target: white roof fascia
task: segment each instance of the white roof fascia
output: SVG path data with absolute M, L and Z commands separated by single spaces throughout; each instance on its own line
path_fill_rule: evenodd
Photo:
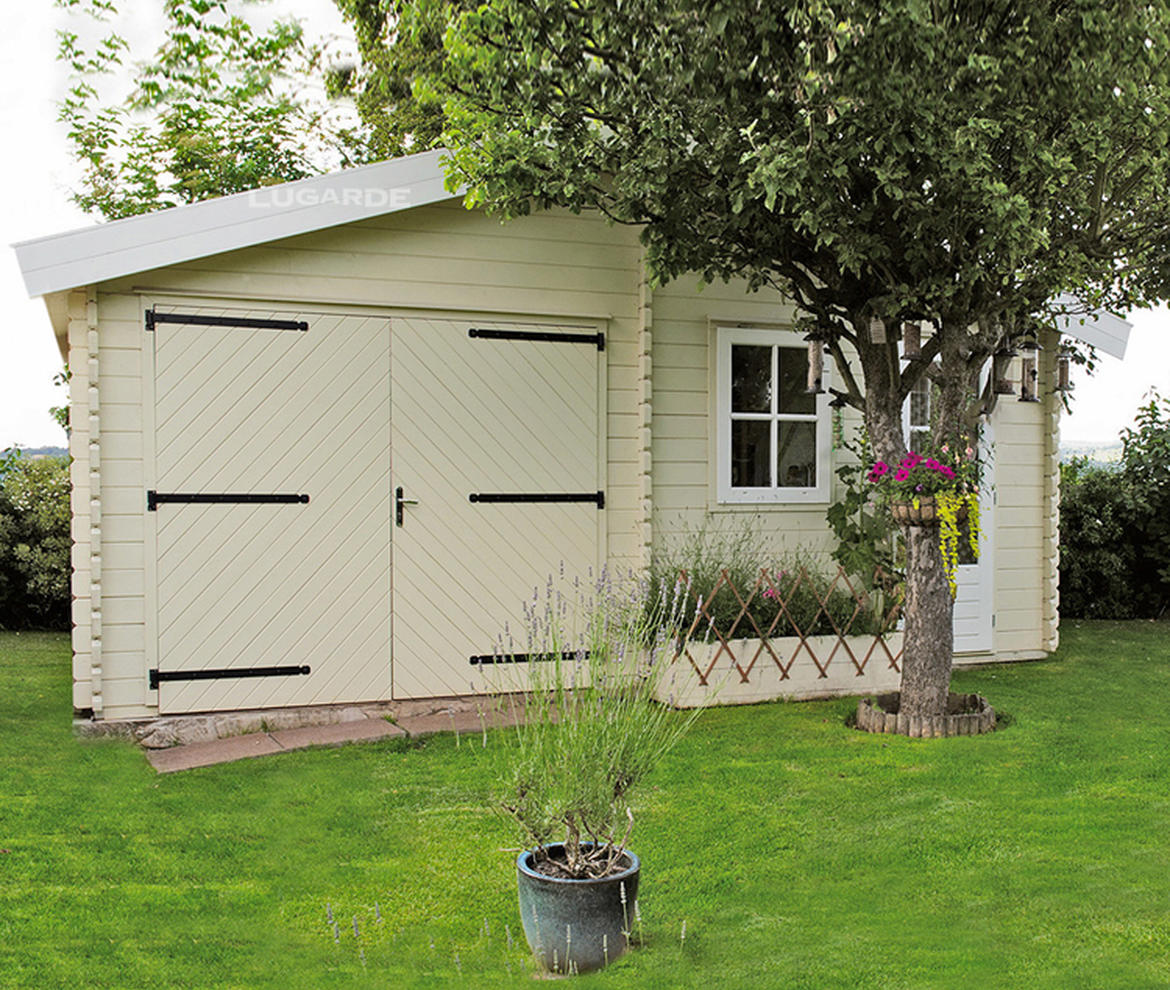
M 1070 295 L 1060 295 L 1053 302 L 1054 315 L 1057 331 L 1083 342 L 1107 354 L 1120 359 L 1124 357 L 1133 324 L 1113 314 L 1105 312 L 1087 312 L 1085 306 Z
M 446 200 L 459 194 L 446 191 L 440 159 L 446 150 L 436 150 L 235 194 L 14 244 L 28 294 L 33 297 L 90 284 Z

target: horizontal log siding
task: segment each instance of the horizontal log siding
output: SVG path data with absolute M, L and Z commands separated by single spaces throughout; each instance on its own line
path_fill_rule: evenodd
M 87 316 L 87 294 L 84 289 L 69 293 L 67 339 L 70 372 L 70 433 L 69 437 L 72 516 L 71 520 L 72 618 L 72 703 L 75 710 L 92 710 L 94 703 L 93 680 L 92 566 L 90 458 L 89 453 L 90 431 L 89 331 Z
M 713 324 L 789 325 L 794 311 L 776 292 L 749 293 L 744 282 L 700 286 L 688 276 L 654 292 L 653 386 L 653 491 L 655 547 L 676 545 L 705 522 L 717 530 L 736 532 L 750 524 L 768 552 L 784 553 L 798 549 L 810 550 L 825 559 L 834 544 L 825 520 L 826 504 L 760 505 L 719 504 L 716 500 L 713 470 L 713 380 L 711 338 Z M 846 416 L 847 429 L 858 420 L 852 412 Z M 834 467 L 840 454 L 834 453 Z
M 1044 431 L 1048 418 L 1044 403 L 1023 403 L 1013 396 L 1001 396 L 994 413 L 995 431 L 994 471 L 995 497 L 995 530 L 993 534 L 993 552 L 995 556 L 994 593 L 995 613 L 994 648 L 997 655 L 1045 650 L 1043 622 L 1045 603 L 1051 592 L 1046 586 L 1047 558 L 1050 552 L 1045 530 L 1045 519 L 1050 510 L 1044 481 L 1046 449 Z M 1051 379 L 1041 377 L 1041 393 L 1049 391 Z

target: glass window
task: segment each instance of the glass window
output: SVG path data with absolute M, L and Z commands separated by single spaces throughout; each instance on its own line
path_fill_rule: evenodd
M 720 501 L 731 502 L 798 501 L 827 501 L 829 470 L 827 463 L 828 411 L 826 396 L 807 392 L 808 360 L 807 344 L 793 332 L 747 328 L 721 328 L 717 334 L 719 433 L 717 475 Z

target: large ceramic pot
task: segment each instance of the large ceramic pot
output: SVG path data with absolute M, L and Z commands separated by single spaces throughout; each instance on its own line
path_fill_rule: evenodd
M 575 879 L 546 876 L 534 868 L 535 850 L 525 850 L 517 859 L 519 906 L 523 925 L 529 945 L 544 967 L 551 972 L 574 973 L 600 969 L 627 949 L 635 915 L 640 867 L 639 857 L 628 851 L 623 852 L 623 870 L 601 879 Z M 546 847 L 554 860 L 564 851 L 561 844 Z

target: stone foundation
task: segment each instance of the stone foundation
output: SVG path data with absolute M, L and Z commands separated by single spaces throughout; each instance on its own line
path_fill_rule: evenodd
M 483 711 L 492 703 L 486 698 L 438 698 L 415 701 L 382 702 L 167 716 L 144 720 L 122 721 L 95 721 L 91 719 L 74 719 L 74 729 L 79 736 L 90 738 L 111 737 L 132 739 L 147 749 L 161 749 L 248 734 L 356 722 L 372 719 L 385 719 L 392 722 L 417 716 L 453 717 L 458 714 Z

